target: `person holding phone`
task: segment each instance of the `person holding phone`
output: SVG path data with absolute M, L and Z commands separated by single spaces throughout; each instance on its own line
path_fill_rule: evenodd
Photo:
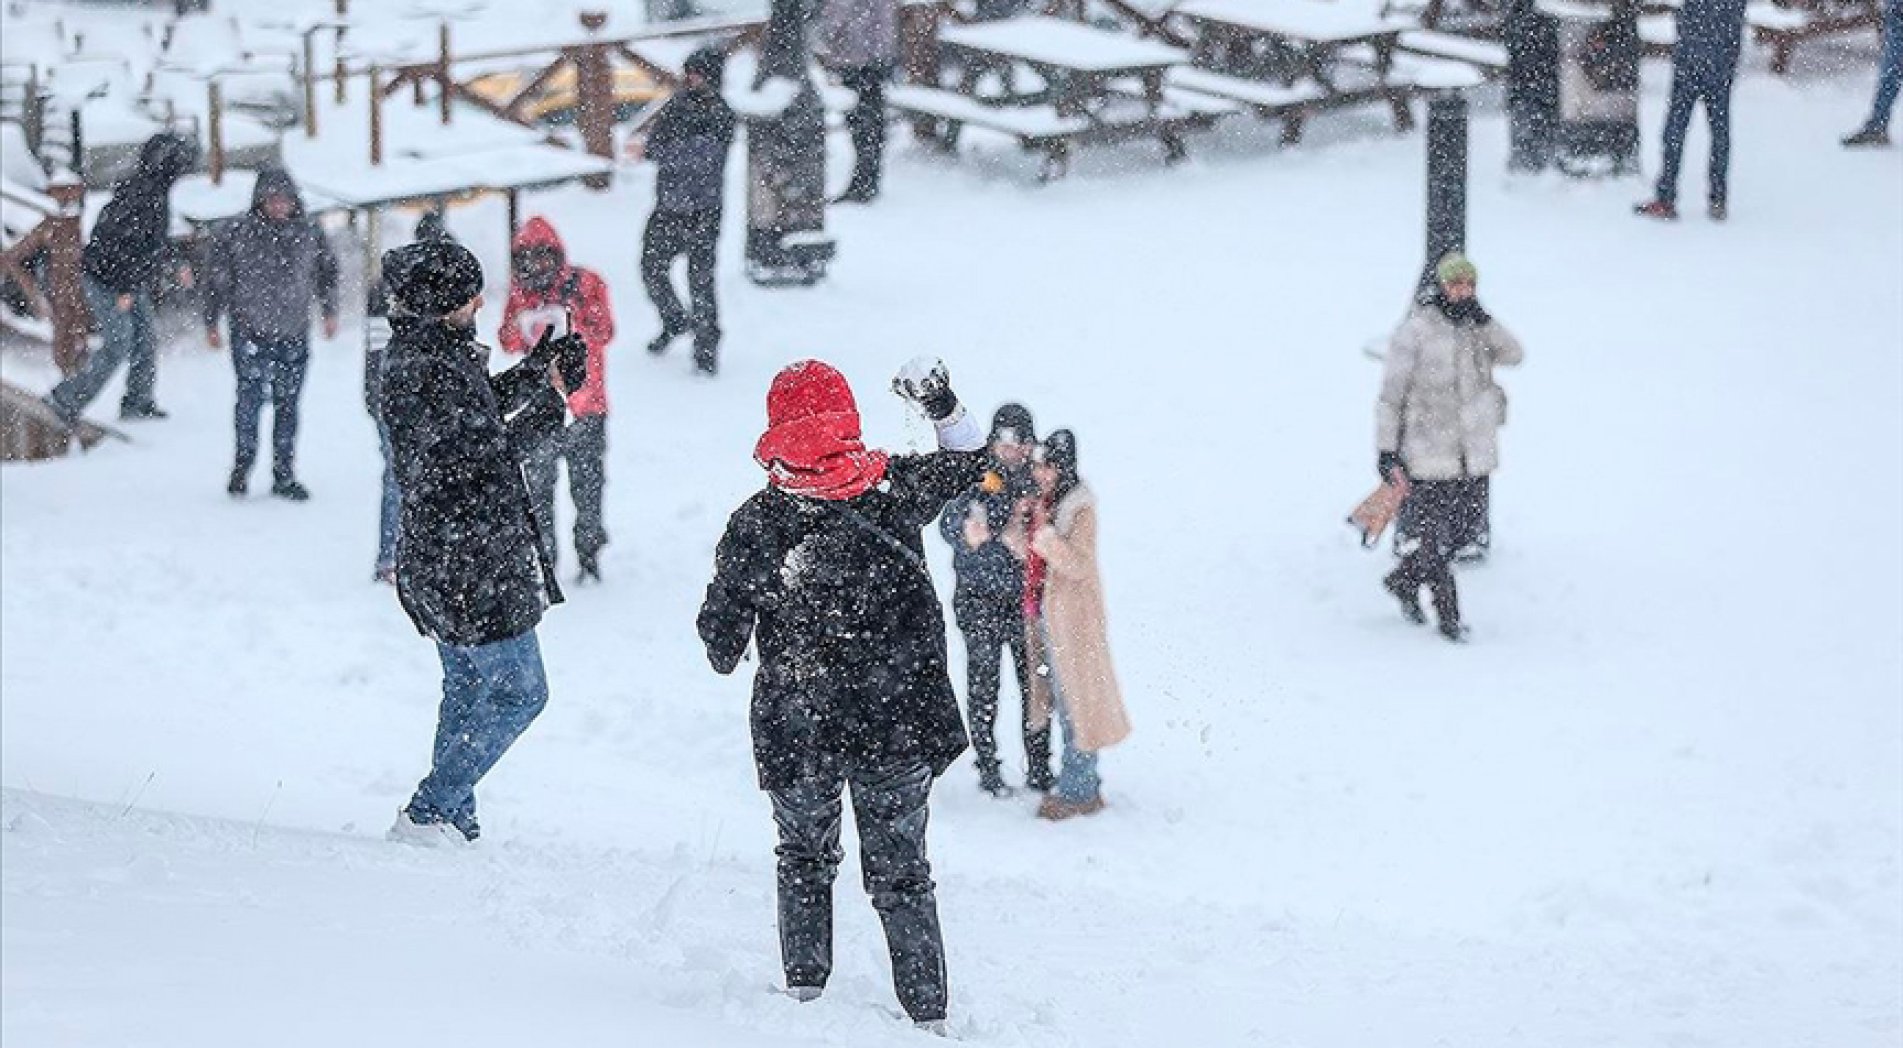
M 548 219 L 538 216 L 529 219 L 514 240 L 511 258 L 511 286 L 497 340 L 505 352 L 518 355 L 528 352 L 545 333 L 577 335 L 587 346 L 587 379 L 579 388 L 568 391 L 568 407 L 575 420 L 532 455 L 527 465 L 537 522 L 550 564 L 559 561 L 554 513 L 558 465 L 565 460 L 576 516 L 573 540 L 579 567 L 578 581 L 600 581 L 600 552 L 608 543 L 603 510 L 608 403 L 605 385 L 605 353 L 616 332 L 606 283 L 596 272 L 570 263 L 562 240 Z

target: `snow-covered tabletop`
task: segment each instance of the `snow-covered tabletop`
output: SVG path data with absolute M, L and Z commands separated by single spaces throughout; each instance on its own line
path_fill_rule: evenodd
M 1038 65 L 1094 74 L 1115 73 L 1164 68 L 1187 61 L 1189 54 L 1175 47 L 1047 16 L 1032 16 L 947 28 L 940 33 L 940 42 L 969 50 L 981 51 Z
M 1225 25 L 1292 40 L 1324 44 L 1346 43 L 1393 35 L 1416 26 L 1405 19 L 1385 17 L 1368 8 L 1342 3 L 1325 3 L 1318 0 L 1190 0 L 1175 9 L 1177 14 L 1194 20 Z
M 551 186 L 589 176 L 612 173 L 612 162 L 579 151 L 544 145 L 515 145 L 477 152 L 431 157 L 390 157 L 380 166 L 332 154 L 312 153 L 293 163 L 292 172 L 309 194 L 327 196 L 348 207 L 368 207 L 479 190 L 525 189 Z

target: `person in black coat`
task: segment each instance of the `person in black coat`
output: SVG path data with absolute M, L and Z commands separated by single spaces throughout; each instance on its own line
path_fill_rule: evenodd
M 578 385 L 585 369 L 585 350 L 577 340 L 545 340 L 519 365 L 492 378 L 484 365 L 488 352 L 473 339 L 482 282 L 481 266 L 467 249 L 453 242 L 418 242 L 385 254 L 382 267 L 392 303 L 392 336 L 383 357 L 381 411 L 389 439 L 401 501 L 396 577 L 399 599 L 420 633 L 436 642 L 444 670 L 444 692 L 431 770 L 397 820 L 391 838 L 426 843 L 477 839 L 474 788 L 546 704 L 547 687 L 535 629 L 546 607 L 563 599 L 535 526 L 521 468 L 525 456 L 563 424 L 566 404 L 550 379 L 554 371 Z
M 657 165 L 654 207 L 644 231 L 641 264 L 644 285 L 661 321 L 661 331 L 648 345 L 649 352 L 660 356 L 681 335 L 693 332 L 695 366 L 706 375 L 716 372 L 720 334 L 715 276 L 727 158 L 735 134 L 736 118 L 720 93 L 726 55 L 711 46 L 697 51 L 685 62 L 683 89 L 664 104 L 647 134 L 642 153 Z M 686 255 L 692 313 L 679 302 L 670 273 L 675 258 Z
M 1716 222 L 1727 218 L 1730 139 L 1730 102 L 1742 45 L 1747 0 L 1686 0 L 1677 15 L 1678 38 L 1673 51 L 1673 81 L 1663 133 L 1663 156 L 1654 199 L 1635 208 L 1641 216 L 1675 221 L 1678 181 L 1686 135 L 1694 106 L 1703 104 L 1710 127 L 1708 214 Z
M 1539 11 L 1534 0 L 1509 0 L 1503 22 L 1503 39 L 1508 55 L 1506 88 L 1509 122 L 1509 171 L 1540 172 L 1552 163 L 1559 110 L 1559 73 L 1560 53 L 1557 20 Z
M 981 790 L 1002 798 L 1012 793 L 1001 774 L 995 735 L 1003 651 L 1009 651 L 1021 699 L 1028 788 L 1047 792 L 1055 782 L 1050 768 L 1051 736 L 1049 725 L 1034 729 L 1025 630 L 1025 586 L 1023 565 L 1007 544 L 1007 535 L 1024 530 L 1026 511 L 1038 492 L 1029 464 L 1036 437 L 1032 416 L 1021 404 L 1006 404 L 995 413 L 989 440 L 990 467 L 977 486 L 953 499 L 939 520 L 940 535 L 954 549 L 954 615 L 965 640 L 967 659 L 967 707 Z
M 100 213 L 82 255 L 82 293 L 103 340 L 81 369 L 60 383 L 44 398 L 50 408 L 67 421 L 77 420 L 122 364 L 130 360 L 120 414 L 122 419 L 159 419 L 167 416 L 155 403 L 156 358 L 151 291 L 171 255 L 169 194 L 176 181 L 195 166 L 196 143 L 177 134 L 161 133 L 144 142 L 135 171 L 116 186 L 111 199 Z M 188 266 L 178 267 L 179 283 L 189 286 L 193 277 Z
M 947 1005 L 945 962 L 925 839 L 931 784 L 968 746 L 948 674 L 944 617 L 925 559 L 921 534 L 953 496 L 977 482 L 985 467 L 982 430 L 959 405 L 941 364 L 910 363 L 894 385 L 936 424 L 941 451 L 926 455 L 891 457 L 863 446 L 856 403 L 843 376 L 823 363 L 805 360 L 780 372 L 768 395 L 768 426 L 754 457 L 768 472 L 768 486 L 735 511 L 716 550 L 715 572 L 697 622 L 710 662 L 722 675 L 734 672 L 751 642 L 760 653 L 750 715 L 759 783 L 769 793 L 780 836 L 777 905 L 787 991 L 803 1000 L 819 996 L 831 973 L 832 885 L 840 860 L 841 792 L 850 786 L 861 843 L 865 885 L 885 927 L 897 995 L 908 1014 L 921 1026 L 943 1026 Z

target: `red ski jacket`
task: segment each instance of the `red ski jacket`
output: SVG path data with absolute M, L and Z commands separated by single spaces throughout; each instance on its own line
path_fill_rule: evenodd
M 577 417 L 606 415 L 608 406 L 605 383 L 605 353 L 615 331 L 606 283 L 593 271 L 568 264 L 562 240 L 547 220 L 539 216 L 529 219 L 513 242 L 513 250 L 540 247 L 554 249 L 561 257 L 560 271 L 547 289 L 535 292 L 513 279 L 498 335 L 500 346 L 510 354 L 523 354 L 533 347 L 549 324 L 561 325 L 565 315 L 572 316 L 573 330 L 587 344 L 587 379 L 579 389 L 571 391 L 568 401 L 570 412 Z

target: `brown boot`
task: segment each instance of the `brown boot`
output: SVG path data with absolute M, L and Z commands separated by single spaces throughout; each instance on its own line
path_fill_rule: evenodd
M 1103 810 L 1106 806 L 1101 793 L 1087 801 L 1081 802 L 1066 801 L 1054 795 L 1046 796 L 1040 805 L 1037 814 L 1038 818 L 1050 821 L 1061 821 L 1075 817 L 1092 815 Z

